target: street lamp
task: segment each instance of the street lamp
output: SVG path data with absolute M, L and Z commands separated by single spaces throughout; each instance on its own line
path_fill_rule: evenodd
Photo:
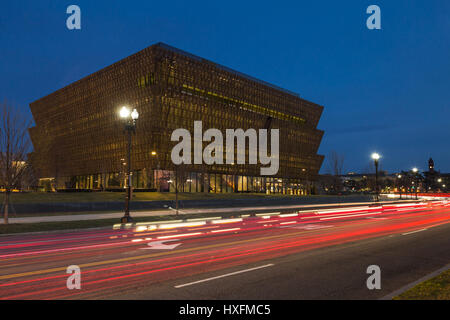
M 160 170 L 159 154 L 154 150 L 152 152 L 151 150 L 151 155 L 154 159 L 156 156 L 156 167 L 155 165 L 155 161 L 152 159 L 151 163 L 152 165 L 151 169 L 152 173 L 152 188 L 157 189 L 155 190 L 160 191 L 159 187 L 160 189 L 159 183 L 157 183 L 157 175 L 159 174 L 156 172 Z
M 402 175 L 398 174 L 397 179 L 398 177 L 398 185 L 399 195 L 399 199 L 402 199 L 401 190 L 401 186 L 402 188 L 401 184 L 401 180 L 400 180 L 402 177 Z
M 121 219 L 121 223 L 128 223 L 133 221 L 130 215 L 129 209 L 131 198 L 131 163 L 131 158 L 132 134 L 135 134 L 136 124 L 139 115 L 136 109 L 133 109 L 130 113 L 130 110 L 124 105 L 119 112 L 120 116 L 125 122 L 124 130 L 127 135 L 128 144 L 127 149 L 127 167 L 126 172 L 127 176 L 126 183 L 126 192 L 125 211 L 124 215 Z
M 374 161 L 375 167 L 375 176 L 376 194 L 376 200 L 378 203 L 379 199 L 379 195 L 378 180 L 378 164 L 380 157 L 381 156 L 377 153 L 372 153 L 372 155 L 371 156 Z
M 412 170 L 414 172 L 414 176 L 415 182 L 416 182 L 414 187 L 415 191 L 415 199 L 418 200 L 417 187 L 418 189 L 418 178 L 417 176 L 418 170 L 415 166 Z

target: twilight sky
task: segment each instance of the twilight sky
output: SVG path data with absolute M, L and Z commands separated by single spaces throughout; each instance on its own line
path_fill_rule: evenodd
M 382 155 L 381 168 L 391 172 L 416 166 L 425 171 L 428 158 L 432 155 L 438 170 L 450 173 L 450 1 L 381 0 L 311 1 L 233 1 L 176 1 L 99 1 L 22 0 L 0 2 L 0 100 L 7 100 L 29 112 L 27 104 L 144 48 L 160 41 L 300 94 L 304 98 L 325 106 L 319 126 L 325 133 L 319 152 L 327 156 L 333 150 L 344 155 L 344 172 L 372 170 L 371 152 L 376 151 Z M 66 7 L 76 3 L 81 9 L 81 30 L 70 31 L 66 27 Z M 381 30 L 368 30 L 366 26 L 366 7 L 376 3 L 381 9 Z M 320 172 L 328 172 L 328 163 L 326 158 Z

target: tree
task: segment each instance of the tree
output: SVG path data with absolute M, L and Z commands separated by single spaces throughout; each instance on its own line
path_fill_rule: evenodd
M 14 188 L 19 186 L 26 173 L 30 172 L 27 160 L 27 155 L 30 151 L 31 144 L 28 133 L 28 129 L 31 125 L 31 121 L 18 109 L 13 107 L 5 102 L 0 105 L 0 185 L 5 189 L 4 198 L 4 223 L 8 224 L 8 212 L 10 200 L 10 193 Z
M 331 171 L 334 176 L 338 176 L 342 175 L 343 164 L 344 160 L 344 156 L 343 156 L 339 154 L 335 151 L 332 151 L 329 156 L 328 158 L 329 164 Z
M 331 151 L 331 152 L 328 158 L 329 168 L 334 178 L 333 181 L 333 188 L 335 192 L 341 191 L 342 185 L 340 177 L 342 174 L 344 160 L 344 156 L 339 154 L 335 151 Z

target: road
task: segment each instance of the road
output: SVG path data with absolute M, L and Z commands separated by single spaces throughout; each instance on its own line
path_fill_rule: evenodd
M 450 203 L 445 201 L 412 204 L 392 204 L 302 211 L 289 214 L 276 212 L 259 214 L 255 217 L 182 221 L 141 224 L 129 229 L 108 229 L 63 233 L 0 237 L 0 299 L 378 299 L 450 263 Z M 381 269 L 381 290 L 368 290 L 366 284 L 368 265 L 378 265 Z M 65 271 L 70 264 L 81 268 L 81 289 L 67 289 L 66 282 L 69 276 Z
M 183 209 L 179 210 L 179 215 L 204 213 L 209 214 L 226 214 L 231 213 L 242 214 L 248 212 L 263 212 L 277 210 L 288 210 L 318 208 L 335 207 L 348 206 L 351 199 L 344 198 L 344 200 L 340 202 L 301 204 L 292 204 L 274 205 L 280 200 L 276 198 L 273 202 L 261 201 L 254 206 L 248 205 L 257 200 L 246 201 L 246 206 L 234 207 L 197 208 Z M 123 211 L 118 212 L 102 213 L 77 214 L 61 215 L 32 215 L 24 217 L 12 217 L 9 219 L 10 223 L 21 223 L 61 222 L 87 220 L 115 219 L 119 220 L 123 215 Z M 169 206 L 167 209 L 161 210 L 143 211 L 133 212 L 133 217 L 146 217 L 172 215 L 177 211 Z M 368 204 L 372 201 L 358 202 L 351 201 L 351 205 L 355 206 Z M 323 200 L 323 198 L 309 199 L 312 203 L 315 200 Z M 387 200 L 380 203 L 392 203 L 392 200 Z

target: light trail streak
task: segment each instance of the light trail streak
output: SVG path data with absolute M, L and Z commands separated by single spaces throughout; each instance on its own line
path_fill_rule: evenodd
M 156 238 L 159 239 L 167 239 L 183 237 L 187 237 L 191 236 L 200 235 L 204 233 L 197 232 L 196 233 L 180 234 L 168 236 L 160 236 Z
M 303 246 L 307 244 L 317 244 L 326 242 L 332 240 L 339 240 L 350 241 L 356 237 L 361 236 L 368 235 L 374 232 L 388 232 L 388 231 L 402 227 L 411 227 L 420 224 L 420 222 L 414 223 L 406 223 L 399 226 L 392 226 L 376 228 L 369 230 L 359 230 L 354 232 L 346 233 L 339 235 L 331 235 L 323 238 L 305 239 L 298 241 L 293 241 L 279 245 L 274 246 L 257 251 L 252 252 L 254 253 L 259 252 L 259 253 L 268 252 L 275 250 L 279 251 L 282 248 L 288 248 L 298 246 L 298 245 Z M 92 281 L 85 284 L 88 285 L 102 283 L 122 279 L 132 278 L 157 272 L 177 269 L 190 266 L 198 265 L 204 263 L 199 261 L 182 265 L 167 267 L 154 270 L 145 271 L 132 274 L 128 274 Z M 46 290 L 42 290 L 38 292 L 24 293 L 18 295 L 6 297 L 7 298 L 18 298 L 34 294 L 42 294 L 54 291 L 61 290 L 61 288 L 53 288 Z M 247 252 L 231 256 L 218 258 L 219 259 L 209 259 L 204 262 L 210 263 L 213 261 L 221 261 L 253 254 L 247 250 Z M 430 219 L 431 222 L 438 219 Z
M 0 255 L 1 258 L 7 258 L 24 256 L 29 255 L 43 254 L 63 252 L 73 250 L 81 250 L 92 249 L 105 248 L 117 246 L 124 245 L 128 244 L 128 242 L 118 242 L 116 243 L 108 243 L 73 247 L 52 249 L 34 251 L 17 253 Z M 323 215 L 321 220 L 330 220 L 342 218 L 349 218 L 368 215 L 374 214 L 378 214 L 381 212 L 373 212 L 365 214 L 353 214 L 347 215 L 343 214 L 337 215 Z M 407 208 L 405 209 L 397 209 L 407 211 L 422 210 L 422 208 Z M 281 215 L 280 217 L 280 221 L 276 220 L 268 220 L 256 223 L 278 222 L 282 223 L 281 220 Z M 241 222 L 243 219 L 229 219 L 224 223 L 229 222 Z M 177 237 L 177 230 L 167 230 L 164 232 L 170 232 L 174 233 L 173 237 Z M 315 215 L 311 217 L 302 217 L 299 219 L 315 219 Z M 134 237 L 134 234 L 126 234 L 121 237 Z M 255 230 L 255 228 L 246 228 L 242 230 L 251 231 Z M 199 233 L 203 235 L 211 234 L 214 232 L 209 232 L 203 233 Z M 264 227 L 268 227 L 273 226 L 265 224 Z M 24 247 L 27 243 L 20 243 Z M 289 217 L 298 217 L 294 214 Z M 162 231 L 158 234 L 165 234 Z M 202 227 L 198 227 L 199 231 L 200 231 Z M 360 210 L 364 207 L 359 207 Z M 37 242 L 32 242 L 33 245 Z M 167 237 L 163 235 L 162 238 Z M 222 222 L 224 220 L 218 220 Z M 204 228 L 210 228 L 205 226 Z M 151 233 L 154 235 L 157 233 Z M 78 239 L 77 237 L 72 239 Z M 375 207 L 375 209 L 379 207 Z

